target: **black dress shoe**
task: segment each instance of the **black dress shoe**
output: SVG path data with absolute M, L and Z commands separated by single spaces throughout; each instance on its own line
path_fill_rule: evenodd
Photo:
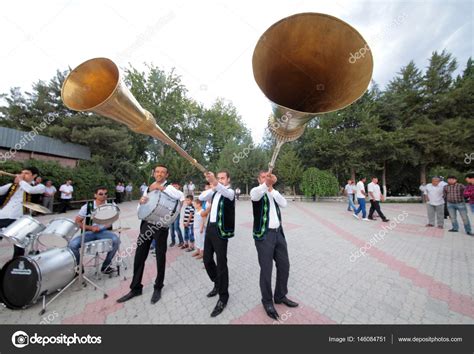
M 169 246 L 170 247 L 174 247 L 175 246 L 175 242 L 171 242 Z
M 458 230 L 454 229 L 450 229 L 447 231 L 452 232 L 458 232 Z
M 299 304 L 295 302 L 290 300 L 286 297 L 284 297 L 284 298 L 278 301 L 275 301 L 276 304 L 284 304 L 289 307 L 297 307 Z
M 155 289 L 152 296 L 151 300 L 151 304 L 155 304 L 157 302 L 161 299 L 161 289 Z
M 273 305 L 274 304 L 268 304 L 263 306 L 266 312 L 269 317 L 275 320 L 278 320 L 279 316 L 278 312 L 276 310 Z
M 133 298 L 134 297 L 142 295 L 142 291 L 137 292 L 131 291 L 125 295 L 117 300 L 118 303 L 122 303 L 127 301 Z
M 215 307 L 210 316 L 213 317 L 215 317 L 219 315 L 223 311 L 226 306 L 226 303 L 219 299 Z
M 216 286 L 214 286 L 214 287 L 207 295 L 207 297 L 210 297 L 208 298 L 216 296 L 218 294 L 218 290 Z

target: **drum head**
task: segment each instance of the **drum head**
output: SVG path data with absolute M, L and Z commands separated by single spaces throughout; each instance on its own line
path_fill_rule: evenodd
M 62 248 L 67 246 L 68 245 L 68 241 L 60 235 L 48 234 L 44 235 L 40 235 L 38 239 L 38 241 L 42 246 L 47 247 L 51 247 Z
M 35 296 L 38 290 L 39 278 L 35 265 L 26 257 L 19 257 L 6 263 L 0 272 L 0 288 L 1 296 L 5 304 L 8 308 L 15 309 L 23 308 L 31 303 Z

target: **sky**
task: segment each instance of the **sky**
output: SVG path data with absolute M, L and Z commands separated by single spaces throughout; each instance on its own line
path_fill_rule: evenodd
M 12 86 L 28 91 L 33 83 L 41 79 L 46 81 L 53 77 L 57 69 L 63 70 L 75 67 L 84 61 L 96 57 L 108 57 L 121 67 L 127 67 L 129 63 L 139 69 L 145 69 L 145 63 L 151 63 L 167 71 L 174 69 L 188 89 L 189 95 L 209 108 L 218 97 L 232 101 L 256 142 L 261 141 L 270 111 L 269 102 L 257 86 L 253 76 L 251 60 L 254 48 L 259 38 L 269 26 L 283 18 L 301 12 L 325 13 L 339 18 L 356 28 L 369 44 L 374 58 L 373 80 L 383 88 L 405 64 L 413 59 L 420 69 L 424 70 L 433 51 L 447 50 L 458 60 L 459 72 L 464 68 L 468 58 L 473 56 L 473 27 L 474 1 L 454 0 L 435 1 L 281 0 L 227 1 L 209 0 L 135 1 L 109 0 L 81 1 L 77 0 L 15 1 L 9 0 L 0 3 L 0 49 L 0 92 L 7 93 Z

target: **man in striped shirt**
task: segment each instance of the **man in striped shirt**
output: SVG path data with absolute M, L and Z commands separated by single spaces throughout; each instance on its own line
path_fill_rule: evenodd
M 194 234 L 193 230 L 194 224 L 194 212 L 195 212 L 193 204 L 192 205 L 193 199 L 193 195 L 187 195 L 185 201 L 185 206 L 183 222 L 185 232 L 184 239 L 185 243 L 179 248 L 186 249 L 187 247 L 187 252 L 190 252 L 194 250 Z

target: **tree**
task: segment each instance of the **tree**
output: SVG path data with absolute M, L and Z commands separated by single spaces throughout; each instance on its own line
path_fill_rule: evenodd
M 305 196 L 312 196 L 314 200 L 316 196 L 321 197 L 334 196 L 338 194 L 339 188 L 339 184 L 335 176 L 328 171 L 323 171 L 313 167 L 306 170 L 303 174 L 302 178 L 301 189 Z
M 293 194 L 296 195 L 296 191 L 295 187 L 301 182 L 303 171 L 303 166 L 301 160 L 294 149 L 288 147 L 279 157 L 275 169 L 275 173 L 283 184 L 292 188 Z

